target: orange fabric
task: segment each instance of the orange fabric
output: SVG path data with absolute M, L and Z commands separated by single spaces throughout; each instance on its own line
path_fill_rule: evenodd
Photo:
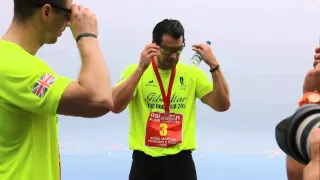
M 319 92 L 315 91 L 313 92 L 309 92 L 305 93 L 299 102 L 299 106 L 302 106 L 304 104 L 311 104 L 311 101 L 310 103 L 308 98 L 311 94 L 315 93 L 320 94 Z M 319 102 L 315 104 L 320 104 L 320 102 Z

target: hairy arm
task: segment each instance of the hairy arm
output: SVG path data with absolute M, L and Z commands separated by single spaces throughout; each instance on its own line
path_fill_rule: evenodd
M 98 117 L 103 115 L 107 113 L 111 110 L 113 106 L 112 99 L 112 94 L 110 76 L 108 68 L 105 62 L 97 39 L 87 37 L 89 38 L 83 38 L 78 41 L 78 49 L 79 49 L 82 61 L 82 65 L 78 80 L 70 83 L 65 90 L 61 98 L 58 108 L 58 114 L 67 115 L 87 117 Z
M 223 74 L 220 69 L 219 69 L 212 73 L 212 79 L 214 83 L 214 85 L 213 90 L 202 98 L 201 97 L 201 101 L 209 106 L 213 109 L 219 112 L 227 111 L 229 108 L 231 103 L 230 102 L 229 88 L 223 75 Z
M 113 88 L 112 92 L 113 104 L 113 110 L 111 110 L 115 113 L 120 113 L 124 110 L 125 110 L 127 106 L 133 98 L 135 90 L 144 72 L 144 70 L 140 68 L 137 68 L 132 74 L 129 78 L 119 85 Z

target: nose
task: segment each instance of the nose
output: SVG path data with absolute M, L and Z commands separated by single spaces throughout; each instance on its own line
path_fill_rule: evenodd
M 172 52 L 170 55 L 170 59 L 174 59 L 175 60 L 177 58 L 178 54 L 176 52 Z

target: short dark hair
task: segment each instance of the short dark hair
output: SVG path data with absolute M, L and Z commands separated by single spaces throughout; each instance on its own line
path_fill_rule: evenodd
M 42 6 L 46 4 L 50 4 L 61 7 L 65 7 L 66 5 L 66 0 L 13 0 L 14 2 L 14 17 L 20 21 L 22 21 L 22 22 L 27 20 L 32 16 L 33 16 L 36 10 L 37 9 Z
M 156 25 L 153 30 L 153 41 L 158 45 L 160 45 L 162 42 L 162 36 L 165 34 L 167 34 L 175 39 L 180 39 L 178 38 L 183 37 L 183 43 L 185 43 L 184 31 L 184 27 L 182 25 L 178 20 L 170 19 L 164 19 L 164 20 L 156 24 Z

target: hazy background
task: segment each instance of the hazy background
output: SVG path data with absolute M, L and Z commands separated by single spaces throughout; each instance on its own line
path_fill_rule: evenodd
M 198 150 L 194 155 L 200 180 L 225 180 L 238 179 L 253 180 L 272 179 L 276 180 L 286 179 L 285 172 L 285 157 L 276 144 L 274 136 L 274 128 L 281 119 L 292 114 L 297 107 L 297 103 L 302 94 L 302 85 L 305 74 L 312 65 L 314 49 L 319 43 L 320 26 L 319 22 L 320 12 L 320 4 L 311 0 L 270 0 L 266 1 L 246 0 L 193 0 L 165 0 L 159 1 L 137 0 L 100 1 L 96 0 L 79 0 L 75 2 L 86 5 L 96 12 L 99 22 L 99 40 L 107 63 L 111 72 L 113 85 L 117 82 L 122 71 L 127 65 L 138 62 L 141 51 L 145 45 L 151 41 L 151 33 L 156 23 L 166 18 L 172 18 L 180 20 L 185 27 L 186 35 L 186 48 L 181 57 L 181 61 L 188 63 L 190 58 L 193 54 L 191 47 L 193 43 L 202 43 L 209 39 L 230 87 L 232 104 L 229 112 L 219 113 L 215 112 L 198 102 L 197 115 L 197 130 Z M 110 114 L 97 119 L 76 118 L 60 116 L 60 138 L 62 157 L 63 179 L 68 180 L 101 179 L 113 179 L 126 180 L 128 175 L 131 161 L 131 153 L 128 149 L 127 141 L 129 121 L 127 111 L 118 115 Z M 81 65 L 75 42 L 68 28 L 56 45 L 44 46 L 37 55 L 44 59 L 58 73 L 76 79 Z M 1 21 L 0 26 L 0 33 L 3 34 L 9 26 L 13 11 L 13 1 L 2 1 L 0 8 Z M 208 68 L 203 62 L 200 66 L 209 76 Z

